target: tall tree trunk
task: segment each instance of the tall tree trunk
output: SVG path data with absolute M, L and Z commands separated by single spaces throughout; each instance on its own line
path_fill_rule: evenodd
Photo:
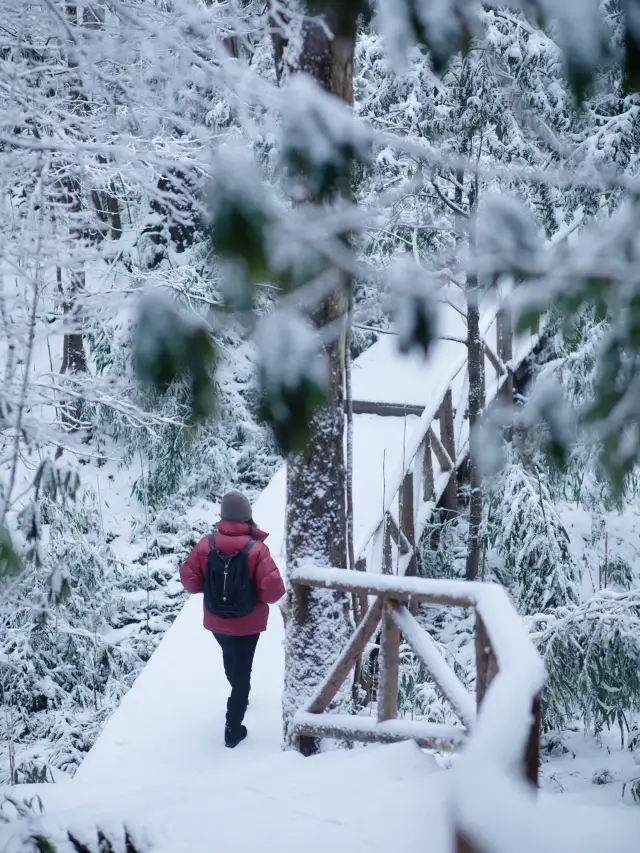
M 469 385 L 468 400 L 470 483 L 469 525 L 467 558 L 465 575 L 467 580 L 476 580 L 478 575 L 483 501 L 481 472 L 478 461 L 478 442 L 477 427 L 485 402 L 484 348 L 480 328 L 480 295 L 477 276 L 470 276 L 467 281 L 467 340 Z M 468 208 L 470 216 L 477 208 L 479 189 L 477 174 L 472 180 L 468 195 Z M 470 238 L 473 246 L 473 238 L 470 233 Z
M 466 579 L 475 580 L 478 575 L 480 544 L 480 532 L 482 517 L 482 483 L 478 460 L 478 441 L 476 427 L 483 408 L 484 386 L 484 352 L 480 330 L 480 316 L 477 284 L 476 280 L 470 280 L 467 298 L 467 323 L 468 329 L 467 336 L 469 383 L 468 408 L 470 437 L 469 441 L 470 459 L 470 506 Z
M 100 222 L 110 224 L 110 235 L 112 240 L 119 240 L 122 235 L 122 221 L 120 203 L 116 193 L 115 181 L 111 180 L 107 189 L 100 193 L 94 190 L 92 194 L 95 212 Z M 106 9 L 104 3 L 91 3 L 85 6 L 82 18 L 82 24 L 86 29 L 96 31 L 103 30 L 105 25 Z M 99 226 L 96 232 L 97 237 L 105 236 Z M 97 158 L 101 162 L 106 163 L 106 159 L 101 156 Z
M 57 283 L 65 319 L 61 373 L 74 374 L 87 372 L 88 368 L 82 329 L 82 316 L 80 302 L 86 283 L 83 259 L 72 259 L 67 270 L 68 280 L 65 287 L 59 267 L 57 271 Z M 84 240 L 83 203 L 82 185 L 72 163 L 68 163 L 66 173 L 60 182 L 62 206 L 69 218 L 69 235 L 75 251 L 81 254 Z M 75 72 L 77 61 L 69 56 L 67 62 L 69 71 L 72 112 L 79 116 L 87 115 L 88 109 L 80 78 Z M 80 425 L 81 402 L 62 402 L 60 408 L 62 420 L 70 430 L 78 429 Z M 76 4 L 66 4 L 66 15 L 72 27 L 80 26 L 82 22 Z M 58 448 L 58 456 L 63 452 Z
M 287 522 L 286 536 L 287 570 L 291 571 L 304 562 L 313 561 L 316 565 L 346 568 L 348 564 L 346 518 L 346 499 L 347 487 L 344 446 L 345 419 L 344 408 L 345 334 L 350 281 L 337 273 L 335 289 L 314 311 L 312 320 L 318 329 L 343 319 L 343 328 L 326 347 L 330 376 L 328 405 L 314 416 L 309 444 L 304 452 L 289 460 L 287 467 Z M 287 619 L 285 651 L 285 684 L 283 707 L 285 746 L 298 748 L 308 756 L 318 750 L 318 741 L 306 737 L 297 742 L 290 728 L 293 715 L 324 677 L 339 651 L 346 643 L 353 629 L 348 595 L 334 591 L 293 588 Z M 284 6 L 281 0 L 272 8 L 273 42 L 278 80 L 291 73 L 302 72 L 309 74 L 321 87 L 349 104 L 353 103 L 353 70 L 357 17 L 355 10 L 346 15 L 339 4 L 315 2 L 313 10 L 323 12 L 322 17 L 306 18 L 303 23 L 300 55 L 296 57 L 288 56 L 286 26 L 291 17 L 306 10 L 290 1 L 285 20 L 278 13 Z M 335 701 L 338 706 L 346 709 L 351 703 L 350 691 L 346 685 Z
M 286 536 L 287 570 L 291 571 L 301 564 L 310 561 L 319 566 L 347 568 L 343 390 L 344 342 L 341 335 L 329 348 L 330 374 L 329 404 L 313 417 L 310 441 L 304 453 L 292 457 L 287 463 L 287 505 Z M 328 590 L 293 587 L 287 620 L 285 651 L 285 685 L 283 706 L 286 746 L 299 747 L 307 756 L 317 751 L 318 745 L 312 738 L 303 738 L 298 746 L 290 730 L 292 716 L 323 679 L 338 653 L 346 644 L 352 630 L 349 599 L 346 594 Z M 315 313 L 314 320 L 321 327 L 344 315 L 344 294 L 336 290 Z M 350 703 L 349 691 L 343 691 L 336 701 L 343 707 Z

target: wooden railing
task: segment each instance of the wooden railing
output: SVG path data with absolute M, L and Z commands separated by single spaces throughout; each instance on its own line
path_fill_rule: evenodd
M 466 347 L 461 343 L 459 356 L 448 365 L 447 373 L 433 401 L 423 408 L 394 406 L 354 401 L 354 411 L 398 416 L 421 413 L 419 423 L 407 438 L 401 465 L 388 479 L 382 513 L 355 540 L 356 567 L 360 570 L 386 574 L 415 575 L 417 565 L 414 550 L 436 504 L 449 511 L 457 510 L 457 470 L 468 454 L 469 432 L 467 415 L 468 367 Z M 515 340 L 507 316 L 500 311 L 497 294 L 492 294 L 483 303 L 481 313 L 481 327 L 485 356 L 485 400 L 487 404 L 502 394 L 512 397 L 514 371 L 535 346 L 538 338 L 532 335 Z
M 423 747 L 450 751 L 467 742 L 464 753 L 455 771 L 452 809 L 458 853 L 477 853 L 474 816 L 469 799 L 472 786 L 464 782 L 472 776 L 478 782 L 487 769 L 499 774 L 504 781 L 511 773 L 537 786 L 539 757 L 540 695 L 544 679 L 544 668 L 523 623 L 502 587 L 494 584 L 383 575 L 312 567 L 297 569 L 290 579 L 296 585 L 344 591 L 372 601 L 346 648 L 341 652 L 324 681 L 294 718 L 294 731 L 297 737 L 324 737 L 367 742 L 390 742 L 411 739 Z M 422 603 L 476 609 L 476 693 L 475 701 L 440 654 L 433 639 L 416 620 L 411 607 Z M 402 635 L 420 659 L 460 720 L 460 726 L 397 719 L 400 640 Z M 334 698 L 381 624 L 379 680 L 376 718 L 328 712 Z

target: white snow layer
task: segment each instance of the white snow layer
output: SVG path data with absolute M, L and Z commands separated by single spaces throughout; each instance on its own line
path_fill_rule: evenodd
M 316 853 L 331 851 L 382 853 L 395 849 L 410 853 L 422 853 L 427 837 L 431 853 L 445 853 L 447 846 L 446 826 L 437 819 L 443 813 L 446 789 L 432 759 L 411 742 L 349 751 L 331 752 L 308 760 L 295 753 L 278 751 L 279 739 L 267 741 L 271 755 L 262 759 L 256 746 L 262 735 L 255 725 L 265 709 L 261 704 L 250 711 L 251 740 L 223 756 L 216 744 L 216 705 L 208 717 L 209 739 L 199 728 L 208 709 L 192 707 L 193 717 L 174 722 L 170 732 L 155 731 L 160 748 L 164 735 L 180 735 L 173 740 L 174 753 L 199 758 L 185 774 L 175 772 L 175 762 L 158 775 L 159 761 L 154 763 L 157 775 L 138 767 L 138 778 L 146 777 L 146 783 L 135 785 L 123 775 L 118 786 L 74 781 L 65 785 L 24 786 L 38 791 L 45 805 L 44 829 L 55 836 L 70 827 L 82 838 L 95 838 L 96 824 L 114 833 L 125 823 L 134 838 L 147 838 L 155 853 L 174 853 L 187 850 L 191 853 L 246 853 L 253 850 Z M 14 825 L 0 827 L 0 844 L 7 853 L 25 849 Z M 183 772 L 188 765 L 178 762 Z

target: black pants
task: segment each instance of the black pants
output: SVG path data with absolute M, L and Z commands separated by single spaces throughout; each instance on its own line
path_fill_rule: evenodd
M 250 683 L 253 660 L 260 634 L 255 634 L 243 636 L 236 636 L 214 633 L 215 638 L 222 649 L 225 674 L 231 687 L 231 693 L 227 703 L 226 725 L 234 732 L 242 724 L 247 707 L 250 690 Z

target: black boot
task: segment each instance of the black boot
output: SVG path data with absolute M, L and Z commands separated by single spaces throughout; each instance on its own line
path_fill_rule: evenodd
M 231 729 L 229 726 L 225 726 L 225 746 L 229 748 L 234 748 L 247 737 L 247 730 L 246 726 L 242 725 L 235 730 Z

